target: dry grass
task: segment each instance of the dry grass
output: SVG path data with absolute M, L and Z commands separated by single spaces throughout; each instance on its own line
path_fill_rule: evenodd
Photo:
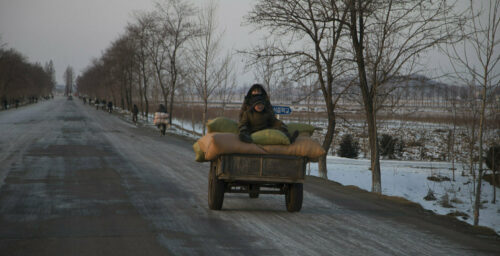
M 417 122 L 443 124 L 453 124 L 454 121 L 459 126 L 471 124 L 474 120 L 467 116 L 458 117 L 455 119 L 451 113 L 444 112 L 434 113 L 421 113 L 399 114 L 389 114 L 381 112 L 377 116 L 377 120 L 384 121 L 394 120 L 406 122 Z M 182 104 L 175 104 L 174 106 L 173 115 L 177 118 L 188 120 L 194 120 L 198 123 L 202 121 L 203 109 L 202 105 Z M 291 115 L 279 117 L 285 121 L 306 122 L 310 121 L 314 122 L 326 120 L 328 117 L 326 112 L 314 112 L 294 111 Z M 207 120 L 220 116 L 223 116 L 238 121 L 240 108 L 225 108 L 223 111 L 222 107 L 208 107 Z M 364 112 L 347 113 L 337 110 L 336 115 L 337 119 L 343 119 L 351 121 L 362 121 L 366 119 Z M 494 119 L 490 119 L 486 123 L 489 128 L 497 129 L 500 128 L 500 116 L 497 115 Z M 151 103 L 149 107 L 149 112 L 151 113 L 155 112 L 159 104 Z

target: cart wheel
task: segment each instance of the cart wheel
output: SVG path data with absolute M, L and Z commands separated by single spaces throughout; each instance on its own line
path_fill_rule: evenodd
M 211 165 L 209 175 L 208 201 L 209 207 L 210 209 L 215 210 L 220 210 L 222 207 L 223 202 L 224 198 L 224 181 L 218 179 L 216 175 L 216 164 L 213 163 L 215 162 L 211 162 Z
M 303 199 L 303 184 L 301 183 L 295 183 L 287 185 L 287 189 L 285 194 L 285 198 L 287 211 L 292 212 L 297 212 L 301 210 Z
M 250 192 L 249 195 L 250 198 L 258 198 L 259 196 L 259 192 Z M 249 186 L 249 190 L 256 190 L 258 191 L 260 187 L 257 185 L 252 184 L 250 185 Z

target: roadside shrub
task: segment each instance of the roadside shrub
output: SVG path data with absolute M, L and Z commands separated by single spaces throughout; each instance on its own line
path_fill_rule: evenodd
M 436 200 L 436 196 L 435 198 L 434 192 L 433 190 L 429 188 L 427 194 L 424 198 L 424 200 L 428 201 L 432 201 Z
M 496 145 L 491 147 L 490 147 L 486 154 L 485 158 L 484 159 L 487 166 L 494 173 L 500 170 L 500 145 Z
M 423 145 L 424 144 L 420 141 L 415 140 L 411 140 L 407 142 L 406 145 L 408 147 L 422 147 Z
M 447 176 L 437 175 L 432 175 L 427 177 L 428 180 L 437 182 L 450 181 L 450 178 L 446 177 Z
M 447 208 L 454 208 L 453 205 L 451 205 L 448 194 L 449 193 L 445 193 L 440 199 L 440 200 L 439 204 L 440 203 L 442 207 Z
M 338 153 L 337 151 L 338 156 L 342 157 L 351 158 L 356 158 L 359 154 L 360 147 L 358 142 L 354 140 L 351 134 L 347 134 L 343 135 L 340 143 Z
M 447 214 L 447 216 L 460 217 L 465 220 L 467 220 L 469 218 L 468 214 L 465 213 L 460 211 L 454 210 L 456 211 L 453 211 Z
M 393 137 L 390 135 L 386 134 L 382 134 L 382 135 L 379 139 L 379 147 L 381 156 L 382 156 L 386 157 L 390 159 L 395 159 L 397 155 L 398 156 L 402 155 L 404 149 L 404 145 L 403 141 Z

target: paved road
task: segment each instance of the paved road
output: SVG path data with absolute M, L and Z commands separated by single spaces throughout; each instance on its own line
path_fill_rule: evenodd
M 308 176 L 305 189 L 303 210 L 298 213 L 288 213 L 285 209 L 283 196 L 263 195 L 258 199 L 250 199 L 245 195 L 226 195 L 222 212 L 208 210 L 207 202 L 208 164 L 195 163 L 190 141 L 174 136 L 159 137 L 155 130 L 145 127 L 137 128 L 118 116 L 99 111 L 78 101 L 67 101 L 63 97 L 14 110 L 0 112 L 0 255 L 253 255 L 500 255 L 500 241 L 490 236 L 480 235 L 463 223 L 427 213 L 414 205 L 378 197 L 365 192 Z

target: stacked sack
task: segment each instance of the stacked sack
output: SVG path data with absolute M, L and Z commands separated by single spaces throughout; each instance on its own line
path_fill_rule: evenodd
M 219 154 L 232 154 L 236 153 L 245 154 L 267 154 L 288 155 L 303 156 L 314 162 L 326 153 L 319 143 L 309 137 L 314 133 L 314 126 L 300 123 L 293 123 L 287 124 L 288 129 L 291 134 L 295 131 L 299 131 L 299 136 L 293 144 L 290 144 L 289 138 L 281 131 L 274 129 L 267 129 L 255 132 L 251 136 L 254 143 L 245 143 L 239 140 L 238 135 L 238 124 L 233 120 L 223 117 L 219 117 L 211 120 L 207 123 L 207 129 L 208 133 L 197 141 L 193 146 L 196 156 L 196 161 L 201 162 L 215 160 Z
M 169 114 L 167 113 L 160 112 L 156 112 L 154 116 L 154 125 L 167 124 L 168 124 L 168 122 Z

